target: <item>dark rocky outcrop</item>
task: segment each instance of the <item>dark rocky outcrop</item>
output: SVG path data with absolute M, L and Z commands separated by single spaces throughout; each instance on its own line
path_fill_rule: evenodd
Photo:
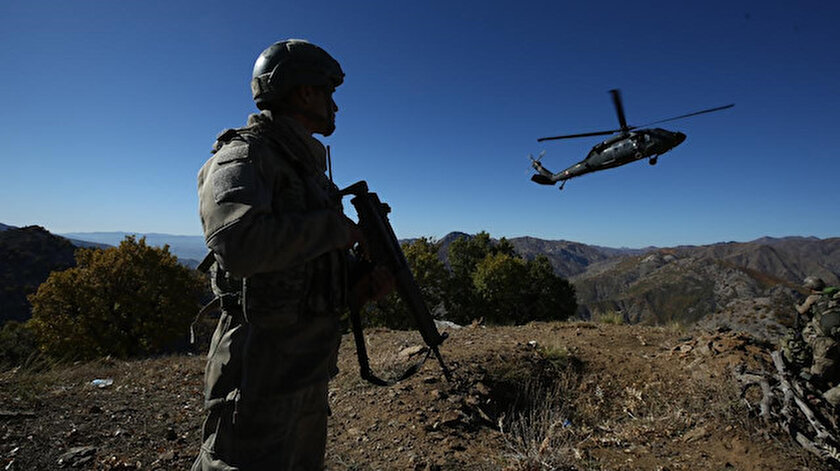
M 51 272 L 62 270 L 75 266 L 74 252 L 76 248 L 68 239 L 51 234 L 41 226 L 29 226 L 21 228 L 8 227 L 0 233 L 0 325 L 9 320 L 25 321 L 31 316 L 30 309 L 26 296 L 35 292 L 40 284 L 45 281 Z

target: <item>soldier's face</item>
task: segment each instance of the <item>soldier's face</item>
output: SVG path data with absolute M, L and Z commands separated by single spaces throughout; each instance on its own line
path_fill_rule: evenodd
M 324 136 L 330 136 L 335 130 L 335 116 L 338 108 L 333 98 L 334 87 L 329 86 L 325 87 L 318 87 L 313 97 L 311 111 L 315 120 L 316 127 L 313 131 Z

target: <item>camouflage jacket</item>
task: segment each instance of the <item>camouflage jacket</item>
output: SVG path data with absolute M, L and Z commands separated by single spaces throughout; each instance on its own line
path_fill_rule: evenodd
M 802 305 L 797 306 L 798 313 L 811 318 L 803 331 L 803 334 L 807 337 L 833 337 L 840 340 L 840 292 L 829 288 L 820 293 L 810 295 Z
M 243 312 L 248 321 L 270 328 L 281 328 L 295 323 L 303 312 L 333 312 L 344 304 L 346 289 L 346 248 L 350 238 L 337 188 L 326 177 L 325 148 L 294 119 L 273 116 L 269 111 L 250 116 L 246 127 L 227 130 L 220 134 L 214 148 L 214 155 L 204 164 L 198 175 L 199 210 L 207 245 L 214 253 L 218 266 L 232 285 L 227 288 L 236 290 L 241 279 Z

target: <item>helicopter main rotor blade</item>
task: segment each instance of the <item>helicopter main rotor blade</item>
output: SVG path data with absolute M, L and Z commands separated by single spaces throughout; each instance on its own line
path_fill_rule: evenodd
M 618 117 L 619 123 L 621 127 L 621 131 L 626 132 L 628 128 L 621 99 L 620 90 L 618 89 L 611 89 L 610 92 L 612 96 L 613 101 Z
M 548 140 L 566 139 L 573 138 L 585 137 L 606 135 L 613 134 L 623 131 L 620 129 L 616 130 L 603 131 L 597 132 L 583 133 L 577 134 L 538 138 L 537 141 L 540 142 Z
M 681 119 L 701 114 L 713 112 L 722 110 L 730 108 L 734 106 L 734 104 L 727 105 L 713 108 L 691 113 L 670 118 L 651 122 L 641 126 L 636 127 L 644 127 L 665 122 Z

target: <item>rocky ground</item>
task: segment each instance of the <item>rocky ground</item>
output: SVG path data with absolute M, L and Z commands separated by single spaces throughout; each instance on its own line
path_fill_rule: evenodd
M 731 371 L 739 364 L 752 371 L 770 371 L 770 346 L 733 331 L 683 332 L 661 328 L 584 323 L 537 323 L 516 327 L 466 327 L 452 330 L 441 351 L 454 376 L 446 381 L 434 360 L 429 360 L 418 375 L 386 389 L 359 380 L 352 339 L 347 335 L 342 346 L 341 373 L 330 386 L 332 414 L 329 429 L 328 468 L 332 470 L 543 470 L 827 470 L 833 468 L 796 445 L 783 431 L 758 419 L 753 393 L 742 396 Z M 37 372 L 25 368 L 0 373 L 0 470 L 76 469 L 119 470 L 187 470 L 197 450 L 202 412 L 202 357 L 172 356 L 127 362 L 107 359 Z M 383 372 L 414 361 L 420 337 L 408 332 L 369 330 L 367 336 L 375 370 Z

